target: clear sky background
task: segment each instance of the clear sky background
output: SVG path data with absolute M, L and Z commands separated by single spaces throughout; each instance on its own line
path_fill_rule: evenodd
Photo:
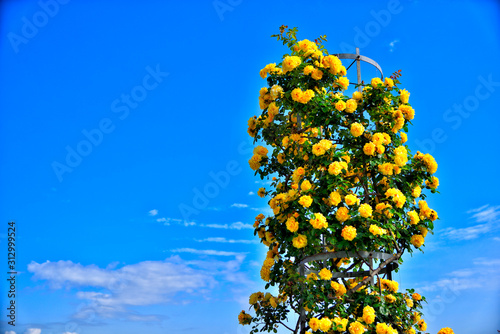
M 0 268 L 0 323 L 1 333 L 72 334 L 144 333 L 243 334 L 249 330 L 237 325 L 237 314 L 248 307 L 248 295 L 265 287 L 258 274 L 266 247 L 259 245 L 251 227 L 257 214 L 269 212 L 266 201 L 254 195 L 262 185 L 247 164 L 253 146 L 246 132 L 248 118 L 259 113 L 258 92 L 266 83 L 258 73 L 267 63 L 278 62 L 287 50 L 271 36 L 282 24 L 299 27 L 299 39 L 313 39 L 326 33 L 329 53 L 352 52 L 359 45 L 362 54 L 379 62 L 387 76 L 402 68 L 402 86 L 411 92 L 410 102 L 417 112 L 408 140 L 410 150 L 433 154 L 439 164 L 440 195 L 431 195 L 428 202 L 439 214 L 434 236 L 427 236 L 425 252 L 407 258 L 396 276 L 401 288 L 414 287 L 430 301 L 424 312 L 430 334 L 449 325 L 457 334 L 496 333 L 500 328 L 500 164 L 498 139 L 500 132 L 500 7 L 497 1 L 278 1 L 221 0 L 217 1 L 152 1 L 17 0 L 1 2 L 0 59 Z M 7 221 L 16 220 L 16 328 L 6 324 L 7 282 Z M 368 65 L 362 65 L 363 79 L 368 80 L 377 73 Z M 347 72 L 354 82 L 355 72 Z

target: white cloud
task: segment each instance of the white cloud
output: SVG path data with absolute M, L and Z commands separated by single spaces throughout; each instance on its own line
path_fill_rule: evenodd
M 41 329 L 37 328 L 28 328 L 25 333 L 26 334 L 39 334 L 41 333 Z
M 242 253 L 229 252 L 212 250 L 199 250 L 184 248 L 173 251 L 209 255 L 234 256 L 235 260 L 223 261 L 210 260 L 194 262 L 185 262 L 178 256 L 173 256 L 163 261 L 146 261 L 113 269 L 108 268 L 104 269 L 92 264 L 84 265 L 70 261 L 46 262 L 42 263 L 32 262 L 28 265 L 28 271 L 32 273 L 34 279 L 47 281 L 49 287 L 54 289 L 69 288 L 85 288 L 76 293 L 76 297 L 85 301 L 85 305 L 77 310 L 73 317 L 80 319 L 85 319 L 96 315 L 105 318 L 125 317 L 130 320 L 161 320 L 159 316 L 143 315 L 131 311 L 130 307 L 142 305 L 153 305 L 172 301 L 179 302 L 174 296 L 178 293 L 189 294 L 197 297 L 208 295 L 215 286 L 229 282 L 229 271 L 239 275 L 245 275 L 238 270 L 246 255 Z M 36 334 L 41 332 L 33 331 L 28 334 Z M 188 301 L 191 296 L 186 296 Z
M 461 228 L 455 228 L 451 227 L 441 230 L 443 234 L 451 239 L 460 240 L 470 240 L 475 239 L 498 228 L 498 224 L 500 215 L 500 206 L 496 206 L 490 207 L 489 204 L 467 211 L 467 213 L 472 214 L 471 217 L 477 224 L 472 226 Z
M 201 224 L 200 226 L 212 228 L 223 229 L 235 229 L 239 230 L 244 229 L 254 229 L 252 225 L 243 223 L 241 222 L 235 222 L 229 225 L 227 224 Z
M 458 295 L 463 290 L 476 289 L 495 288 L 500 284 L 491 278 L 500 276 L 500 259 L 477 258 L 473 260 L 473 267 L 456 270 L 448 273 L 446 278 L 443 278 L 431 283 L 423 282 L 419 290 L 424 291 L 439 291 L 443 290 L 450 291 Z
M 202 255 L 206 255 L 225 256 L 239 256 L 244 255 L 244 253 L 230 252 L 226 251 L 210 250 L 201 250 L 190 248 L 178 248 L 180 249 L 175 249 L 171 250 L 172 252 L 181 253 L 190 253 Z
M 254 229 L 252 225 L 248 224 L 245 224 L 241 222 L 235 222 L 230 225 L 229 228 L 234 229 L 239 229 L 237 230 L 244 229 Z
M 156 216 L 158 214 L 158 210 L 154 209 L 152 210 L 150 210 L 149 213 L 150 216 Z
M 470 226 L 472 227 L 462 228 L 457 229 L 450 227 L 442 230 L 443 234 L 447 236 L 452 239 L 461 240 L 469 240 L 476 239 L 481 234 L 489 232 L 491 228 L 488 224 L 478 224 L 480 225 Z
M 473 260 L 473 264 L 476 265 L 480 265 L 488 267 L 491 266 L 495 266 L 499 268 L 500 268 L 500 259 L 491 259 L 481 258 L 477 258 Z
M 226 224 L 204 224 L 206 225 L 201 225 L 205 227 L 215 228 L 224 229 L 228 229 L 229 226 Z
M 498 219 L 500 215 L 500 206 L 489 207 L 489 205 L 485 205 L 477 209 L 471 210 L 466 213 L 475 213 L 471 216 L 478 222 L 490 222 L 498 220 Z
M 234 243 L 253 244 L 257 244 L 259 243 L 258 240 L 241 240 L 227 239 L 223 237 L 214 237 L 210 238 L 207 238 L 199 240 L 197 240 L 195 241 L 202 242 L 209 242 L 228 243 Z
M 399 42 L 399 41 L 400 40 L 397 39 L 393 40 L 393 41 L 389 43 L 390 48 L 390 52 L 393 52 L 395 47 L 395 44 Z
M 231 207 L 242 208 L 246 208 L 249 206 L 246 204 L 239 203 L 235 203 L 231 205 Z
M 16 334 L 16 332 L 14 331 L 5 331 L 5 334 Z
M 251 191 L 247 194 L 250 195 L 255 195 L 255 193 Z
M 172 224 L 170 223 L 175 223 L 179 224 L 183 222 L 182 221 L 181 219 L 170 218 L 162 217 L 155 220 L 158 222 L 163 223 L 163 225 L 168 226 Z M 183 225 L 187 226 L 191 225 L 195 225 L 197 223 L 191 222 L 189 223 L 183 223 Z
M 76 332 L 65 332 L 62 334 L 79 334 Z
M 269 206 L 267 207 L 255 208 L 251 208 L 252 210 L 261 212 L 262 213 L 265 215 L 270 216 L 274 215 L 273 211 Z
M 494 237 L 493 240 L 496 241 L 500 241 L 500 237 Z

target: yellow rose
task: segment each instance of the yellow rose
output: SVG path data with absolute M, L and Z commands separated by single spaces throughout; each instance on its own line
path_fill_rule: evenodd
M 283 92 L 283 88 L 281 86 L 277 85 L 273 85 L 271 88 L 270 93 L 271 98 L 274 99 L 279 98 L 277 97 L 282 97 L 284 93 Z
M 351 205 L 355 204 L 359 203 L 359 199 L 355 196 L 357 195 L 349 194 L 345 196 L 345 203 L 350 206 L 353 206 Z
M 421 247 L 424 243 L 424 237 L 421 235 L 420 235 L 416 234 L 418 235 L 413 235 L 411 238 L 411 243 L 417 248 Z
M 254 154 L 259 154 L 257 155 L 263 156 L 267 155 L 268 151 L 268 149 L 264 147 L 259 145 L 260 146 L 255 147 L 253 151 Z
M 407 134 L 403 132 L 400 133 L 401 137 L 401 142 L 403 143 L 407 142 Z
M 431 179 L 426 181 L 426 185 L 428 186 L 432 189 L 436 189 L 438 187 L 439 183 L 439 179 L 437 177 L 433 176 L 430 178 Z
M 310 319 L 309 323 L 309 327 L 310 327 L 312 331 L 317 331 L 319 329 L 320 325 L 320 320 L 314 317 Z
M 296 221 L 294 217 L 291 217 L 287 219 L 286 224 L 287 229 L 291 232 L 296 232 L 298 229 L 299 225 L 297 221 Z
M 408 215 L 410 219 L 410 224 L 415 225 L 420 221 L 420 219 L 418 213 L 415 211 L 413 210 L 408 212 Z
M 342 90 L 346 90 L 347 89 L 349 85 L 349 81 L 348 78 L 343 76 L 344 77 L 340 77 L 337 81 L 336 84 L 341 87 Z
M 290 71 L 291 71 L 301 64 L 301 58 L 297 56 L 288 56 L 283 60 L 282 67 L 283 73 L 285 74 Z
M 299 202 L 302 206 L 307 208 L 310 207 L 313 201 L 311 197 L 307 195 L 304 195 L 300 197 Z
M 250 324 L 252 319 L 251 315 L 247 314 L 243 309 L 238 316 L 239 323 L 242 325 L 246 325 Z
M 400 95 L 400 99 L 401 103 L 405 104 L 408 103 L 410 94 L 406 89 L 404 89 L 399 91 Z
M 311 77 L 316 80 L 321 80 L 323 75 L 323 72 L 322 71 L 318 69 L 314 69 L 312 72 Z
M 329 140 L 328 140 L 322 139 L 324 140 L 320 140 L 319 144 L 327 151 L 333 146 L 332 142 Z
M 314 144 L 312 148 L 312 151 L 314 155 L 319 156 L 324 155 L 326 152 L 325 148 L 319 143 L 315 144 Z
M 302 97 L 303 92 L 302 91 L 300 88 L 296 88 L 292 90 L 291 94 L 292 100 L 296 102 L 300 102 Z
M 304 69 L 303 71 L 304 75 L 308 75 L 312 73 L 314 69 L 314 66 L 310 65 L 307 65 Z
M 320 320 L 320 322 L 319 327 L 321 331 L 326 332 L 328 332 L 330 329 L 332 325 L 332 321 L 329 318 L 325 317 Z
M 283 164 L 285 161 L 285 155 L 283 153 L 279 153 L 277 157 L 278 163 Z
M 379 87 L 378 86 L 378 85 L 382 85 L 383 84 L 380 78 L 376 77 L 371 79 L 371 85 L 375 88 Z
M 312 187 L 311 183 L 309 182 L 311 181 L 305 180 L 301 183 L 300 189 L 301 188 L 302 191 L 307 191 L 311 189 Z
M 364 154 L 369 155 L 375 155 L 376 147 L 377 149 L 376 145 L 371 142 L 364 144 L 363 150 Z
M 334 75 L 335 75 L 341 70 L 342 64 L 339 58 L 333 55 L 329 55 L 325 57 L 321 60 L 321 61 L 324 67 L 329 69 L 329 72 Z
M 337 211 L 335 215 L 336 219 L 341 222 L 343 222 L 349 219 L 350 218 L 349 211 L 346 207 L 340 207 Z
M 346 107 L 346 103 L 342 100 L 340 100 L 335 103 L 335 108 L 339 111 L 343 111 Z
M 393 175 L 393 165 L 389 163 L 383 163 L 385 164 L 378 165 L 378 169 L 382 174 L 387 176 L 392 175 Z
M 309 221 L 312 226 L 316 229 L 321 229 L 329 227 L 325 217 L 320 213 L 315 213 L 314 215 L 315 217 Z
M 336 290 L 335 291 L 335 295 L 338 297 L 340 297 L 346 293 L 346 287 L 342 284 L 337 283 L 339 282 L 332 281 L 331 284 L 332 289 Z M 334 320 L 335 322 L 335 319 Z
M 319 273 L 319 277 L 323 280 L 331 280 L 332 276 L 332 275 L 331 271 L 326 268 L 323 268 Z
M 369 204 L 365 203 L 363 204 L 361 204 L 358 210 L 358 211 L 363 218 L 368 218 L 372 216 L 372 212 L 373 212 L 372 208 Z
M 357 103 L 355 99 L 348 99 L 346 103 L 345 111 L 349 113 L 353 113 L 357 108 Z
M 354 99 L 358 101 L 361 101 L 363 98 L 363 94 L 361 92 L 357 91 L 355 92 L 354 92 L 352 96 L 353 98 Z
M 394 82 L 391 78 L 387 78 L 387 76 L 384 81 L 386 87 L 390 89 L 394 86 Z
M 356 228 L 352 226 L 345 226 L 342 230 L 341 234 L 344 239 L 350 241 L 351 241 L 355 238 L 357 234 L 356 232 Z
M 349 333 L 352 334 L 360 334 L 364 333 L 365 329 L 365 328 L 360 322 L 356 321 L 349 325 Z
M 340 194 L 336 191 L 332 192 L 331 192 L 329 196 L 329 201 L 330 205 L 335 206 L 336 206 L 341 202 L 341 198 Z
M 301 248 L 305 247 L 307 244 L 307 237 L 304 235 L 299 234 L 298 236 L 292 239 L 293 246 L 300 249 Z
M 333 175 L 337 175 L 341 173 L 343 166 L 340 164 L 341 163 L 336 161 L 332 163 L 329 166 L 328 170 L 329 174 Z
M 362 135 L 365 129 L 363 125 L 359 123 L 353 123 L 350 128 L 350 130 L 351 134 L 355 137 L 358 137 Z
M 415 112 L 413 108 L 411 106 L 407 105 L 401 105 L 400 104 L 399 109 L 402 113 L 403 114 L 405 119 L 407 120 L 411 120 L 414 118 Z
M 375 318 L 375 310 L 370 306 L 365 306 L 363 309 L 363 313 L 362 317 L 364 321 L 366 324 L 370 324 L 374 322 Z

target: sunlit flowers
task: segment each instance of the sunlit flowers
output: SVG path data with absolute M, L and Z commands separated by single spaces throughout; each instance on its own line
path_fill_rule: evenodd
M 352 241 L 356 236 L 357 235 L 356 228 L 352 226 L 345 226 L 342 230 L 341 234 L 342 236 L 345 240 Z
M 351 134 L 355 137 L 358 137 L 362 135 L 365 129 L 363 125 L 359 123 L 353 123 L 350 128 L 350 130 Z
M 307 244 L 307 237 L 304 235 L 299 234 L 298 236 L 292 239 L 293 246 L 296 248 L 302 248 L 306 246 Z

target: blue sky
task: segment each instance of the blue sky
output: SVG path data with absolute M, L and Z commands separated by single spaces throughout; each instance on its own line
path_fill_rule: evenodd
M 439 164 L 440 195 L 430 196 L 428 203 L 440 213 L 434 235 L 426 238 L 425 253 L 407 257 L 396 277 L 402 287 L 414 287 L 430 301 L 424 312 L 430 334 L 448 325 L 458 334 L 495 332 L 500 326 L 500 202 L 499 189 L 500 77 L 500 35 L 499 4 L 495 1 L 379 1 L 335 2 L 311 0 L 307 2 L 223 0 L 215 1 L 111 1 L 44 0 L 1 2 L 0 95 L 0 179 L 2 268 L 6 273 L 7 221 L 16 220 L 17 317 L 15 329 L 6 324 L 7 284 L 1 279 L 0 333 L 59 334 L 146 333 L 249 333 L 237 323 L 237 314 L 248 307 L 248 295 L 265 287 L 258 274 L 266 249 L 257 243 L 251 227 L 258 212 L 269 213 L 266 202 L 254 194 L 262 185 L 247 164 L 253 146 L 246 132 L 248 118 L 259 113 L 258 90 L 267 83 L 257 74 L 267 63 L 279 62 L 286 49 L 272 37 L 282 24 L 299 27 L 299 39 L 313 39 L 326 34 L 329 53 L 352 52 L 359 45 L 362 54 L 379 62 L 387 76 L 402 68 L 402 86 L 411 92 L 410 101 L 417 113 L 408 138 L 410 150 L 433 154 Z M 368 80 L 377 73 L 368 65 L 362 65 L 363 79 Z

